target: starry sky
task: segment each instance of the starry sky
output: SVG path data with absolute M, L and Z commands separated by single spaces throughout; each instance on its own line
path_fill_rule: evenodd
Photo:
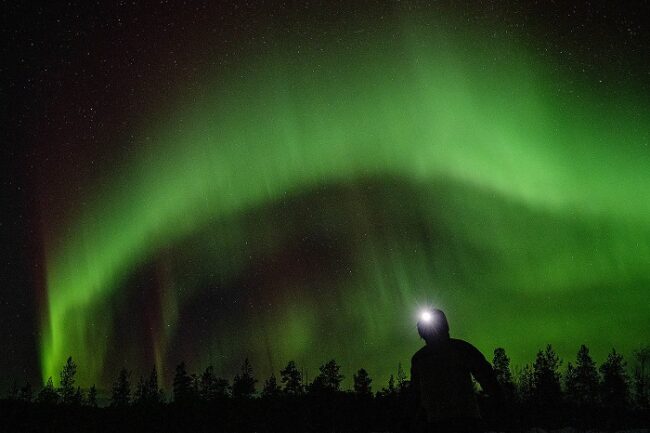
M 363 366 L 380 385 L 421 346 L 415 330 L 416 312 L 425 305 L 445 309 L 454 335 L 472 342 L 489 357 L 494 347 L 504 346 L 517 366 L 531 361 L 537 349 L 551 342 L 566 361 L 574 357 L 580 344 L 588 344 L 599 362 L 613 346 L 626 355 L 650 337 L 650 117 L 647 30 L 640 20 L 648 5 L 613 5 L 601 1 L 568 6 L 561 2 L 314 2 L 143 3 L 133 2 L 15 3 L 4 16 L 2 87 L 5 103 L 2 153 L 11 168 L 3 174 L 0 386 L 27 378 L 37 383 L 57 374 L 69 354 L 79 363 L 79 383 L 107 387 L 123 365 L 139 374 L 156 365 L 167 385 L 174 366 L 183 360 L 195 372 L 212 363 L 218 373 L 230 378 L 246 356 L 262 379 L 294 359 L 313 379 L 321 362 L 335 357 L 348 377 Z

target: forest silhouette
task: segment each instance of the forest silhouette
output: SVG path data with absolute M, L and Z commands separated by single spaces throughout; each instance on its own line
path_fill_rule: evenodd
M 76 385 L 77 365 L 70 356 L 61 370 L 57 388 L 51 376 L 37 393 L 28 382 L 19 387 L 15 382 L 5 399 L 0 400 L 0 431 L 103 431 L 320 432 L 399 432 L 416 431 L 414 398 L 407 375 L 401 363 L 385 385 L 377 385 L 364 368 L 352 373 L 352 389 L 342 390 L 344 376 L 340 365 L 332 359 L 320 366 L 318 375 L 309 383 L 295 362 L 291 361 L 280 371 L 261 381 L 255 377 L 253 367 L 247 358 L 232 381 L 216 375 L 211 365 L 198 373 L 189 373 L 184 362 L 176 365 L 171 392 L 166 393 L 160 386 L 156 368 L 136 379 L 131 371 L 122 367 L 106 396 L 99 396 L 95 385 L 85 390 Z M 614 348 L 599 367 L 592 358 L 586 345 L 580 346 L 575 359 L 562 368 L 563 361 L 549 344 L 537 353 L 534 362 L 514 371 L 505 350 L 499 347 L 493 351 L 492 366 L 502 393 L 498 401 L 489 397 L 476 385 L 475 390 L 482 416 L 482 431 L 526 431 L 533 427 L 613 430 L 647 427 L 650 423 L 650 346 L 634 351 L 632 366 Z

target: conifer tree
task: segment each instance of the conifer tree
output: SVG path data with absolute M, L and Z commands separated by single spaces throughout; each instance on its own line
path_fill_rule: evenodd
M 25 386 L 21 387 L 18 393 L 18 399 L 27 403 L 31 402 L 33 397 L 33 393 L 31 385 L 29 381 L 26 381 Z
M 44 404 L 56 404 L 59 400 L 60 397 L 54 387 L 52 377 L 49 377 L 46 385 L 42 388 L 37 397 L 37 402 Z
M 228 393 L 229 385 L 227 380 L 215 376 L 213 366 L 208 366 L 200 378 L 200 398 L 205 401 L 213 401 L 218 399 L 227 397 Z
M 578 407 L 592 407 L 596 404 L 598 397 L 599 378 L 595 363 L 589 354 L 589 350 L 585 345 L 581 345 L 577 355 L 575 368 L 571 363 L 568 364 L 565 379 L 565 387 L 568 401 Z
M 84 393 L 81 388 L 81 387 L 78 386 L 74 395 L 73 399 L 72 404 L 76 406 L 81 406 L 84 400 Z
M 397 378 L 397 382 L 398 392 L 403 393 L 407 391 L 408 385 L 408 381 L 406 377 L 406 374 L 402 366 L 401 362 L 398 363 Z
M 111 406 L 116 407 L 127 407 L 130 403 L 131 395 L 130 372 L 126 368 L 122 368 L 116 381 L 113 385 L 112 390 L 111 402 Z
M 626 370 L 626 363 L 621 355 L 612 349 L 607 358 L 600 368 L 601 376 L 600 391 L 602 404 L 610 409 L 621 410 L 627 407 L 629 399 L 629 379 Z
M 543 407 L 552 407 L 557 406 L 560 402 L 562 397 L 560 380 L 561 376 L 558 370 L 561 363 L 561 361 L 549 343 L 544 351 L 539 351 L 533 365 L 534 387 L 535 398 L 538 404 Z
M 194 373 L 193 372 L 190 376 L 191 382 L 191 391 L 190 395 L 192 400 L 197 400 L 200 398 L 201 392 L 201 377 Z
M 241 372 L 234 377 L 232 391 L 234 398 L 249 398 L 253 396 L 255 392 L 255 384 L 257 381 L 253 375 L 253 370 L 247 357 L 241 367 Z
M 389 397 L 394 396 L 397 392 L 397 390 L 395 384 L 395 379 L 393 374 L 391 374 L 387 383 L 386 387 L 382 388 L 382 390 L 378 392 L 378 396 L 382 396 Z
M 62 400 L 64 404 L 75 404 L 77 401 L 75 387 L 74 388 L 75 381 L 75 377 L 77 369 L 76 365 L 72 359 L 73 358 L 69 356 L 60 374 L 60 385 Z
M 372 380 L 365 369 L 361 368 L 356 374 L 353 374 L 353 380 L 354 390 L 356 394 L 363 396 L 372 396 L 371 386 Z
M 319 367 L 319 374 L 312 385 L 313 391 L 321 391 L 334 392 L 340 390 L 340 385 L 344 377 L 344 376 L 340 374 L 340 367 L 334 359 L 333 359 Z
M 264 382 L 263 389 L 261 394 L 263 398 L 273 398 L 277 397 L 280 393 L 280 389 L 277 383 L 277 380 L 274 374 L 270 374 L 272 375 Z
M 302 381 L 302 375 L 299 370 L 298 370 L 294 361 L 289 361 L 287 365 L 284 369 L 280 371 L 281 381 L 284 386 L 284 392 L 288 395 L 299 395 L 303 393 L 304 389 Z
M 152 405 L 159 404 L 164 402 L 164 394 L 163 389 L 159 388 L 158 379 L 158 374 L 155 365 L 152 370 L 146 383 L 146 402 Z
M 16 381 L 15 379 L 12 383 L 12 384 L 9 391 L 8 398 L 10 400 L 14 400 L 18 399 L 19 391 L 18 386 Z
M 87 396 L 86 404 L 90 407 L 96 408 L 97 406 L 97 390 L 95 385 L 93 384 L 89 389 Z
M 515 392 L 515 388 L 510 367 L 510 360 L 503 348 L 498 348 L 494 350 L 493 365 L 494 370 L 497 380 L 501 387 L 504 395 L 507 400 L 512 401 L 514 398 Z
M 147 398 L 147 382 L 141 374 L 133 396 L 133 404 L 141 406 L 146 404 Z
M 535 396 L 535 379 L 533 370 L 529 364 L 526 364 L 521 370 L 518 375 L 517 385 L 517 389 L 518 399 L 521 403 L 525 405 L 529 405 L 533 403 Z
M 152 406 L 162 403 L 164 399 L 163 390 L 158 387 L 158 377 L 156 368 L 154 366 L 148 378 L 141 376 L 134 396 L 134 403 L 139 405 Z
M 181 362 L 176 368 L 175 374 L 173 382 L 173 396 L 174 402 L 181 403 L 186 403 L 190 401 L 192 396 L 192 379 L 188 374 L 184 362 Z
M 633 352 L 636 363 L 634 373 L 634 396 L 635 404 L 638 409 L 645 410 L 650 409 L 650 346 L 648 346 L 635 351 Z

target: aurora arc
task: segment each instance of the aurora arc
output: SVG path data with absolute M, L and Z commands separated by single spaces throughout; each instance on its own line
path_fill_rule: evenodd
M 79 362 L 81 383 L 90 384 L 105 377 L 112 336 L 110 304 L 136 266 L 154 259 L 164 249 L 194 238 L 209 255 L 200 265 L 228 280 L 244 271 L 251 254 L 273 254 L 291 229 L 278 221 L 262 221 L 256 230 L 237 220 L 255 209 L 335 185 L 343 185 L 360 199 L 344 201 L 326 218 L 350 223 L 341 230 L 354 238 L 353 269 L 338 283 L 340 290 L 320 308 L 316 295 L 286 296 L 268 311 L 238 325 L 251 332 L 246 342 L 228 341 L 229 328 L 221 328 L 214 347 L 227 353 L 251 351 L 258 364 L 280 364 L 294 358 L 317 366 L 320 357 L 338 356 L 357 368 L 374 352 L 386 354 L 371 360 L 370 371 L 382 378 L 415 347 L 409 315 L 418 302 L 436 302 L 449 308 L 455 334 L 468 337 L 487 352 L 498 343 L 511 350 L 516 360 L 548 340 L 568 350 L 597 333 L 602 343 L 599 354 L 616 340 L 624 350 L 641 341 L 649 324 L 650 304 L 646 290 L 650 257 L 650 159 L 647 153 L 649 118 L 647 108 L 628 95 L 615 103 L 613 109 L 587 88 L 573 87 L 571 95 L 562 92 L 546 66 L 516 46 L 471 45 L 439 32 L 433 35 L 414 32 L 398 39 L 365 37 L 349 50 L 332 45 L 294 59 L 277 54 L 252 57 L 227 79 L 213 80 L 206 95 L 188 95 L 164 123 L 143 127 L 139 151 L 116 169 L 109 182 L 98 182 L 76 202 L 85 201 L 67 222 L 46 229 L 54 235 L 46 246 L 46 302 L 42 317 L 41 363 L 43 380 L 56 375 L 70 353 Z M 155 334 L 152 352 L 161 370 L 175 337 L 182 303 L 202 295 L 193 278 L 171 272 L 159 297 L 160 321 L 151 325 Z M 379 228 L 373 222 L 365 190 L 368 180 L 409 185 L 414 197 L 399 196 L 400 188 L 387 187 L 386 206 L 397 206 Z M 432 246 L 431 239 L 400 235 L 412 223 L 440 235 Z M 325 308 L 336 310 L 336 330 L 325 330 L 320 316 Z M 346 344 L 337 336 L 352 326 L 356 331 Z M 513 299 L 525 299 L 530 307 L 512 306 Z M 612 310 L 626 317 L 609 322 Z M 218 362 L 203 353 L 197 362 Z M 481 318 L 476 322 L 459 319 L 468 315 Z M 251 246 L 247 240 L 256 238 L 265 242 Z M 480 322 L 493 324 L 488 333 Z

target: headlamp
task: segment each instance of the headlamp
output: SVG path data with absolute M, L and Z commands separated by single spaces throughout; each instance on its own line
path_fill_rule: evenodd
M 420 316 L 420 320 L 425 323 L 431 323 L 433 320 L 433 316 L 431 312 L 427 310 L 425 310 L 421 312 Z

